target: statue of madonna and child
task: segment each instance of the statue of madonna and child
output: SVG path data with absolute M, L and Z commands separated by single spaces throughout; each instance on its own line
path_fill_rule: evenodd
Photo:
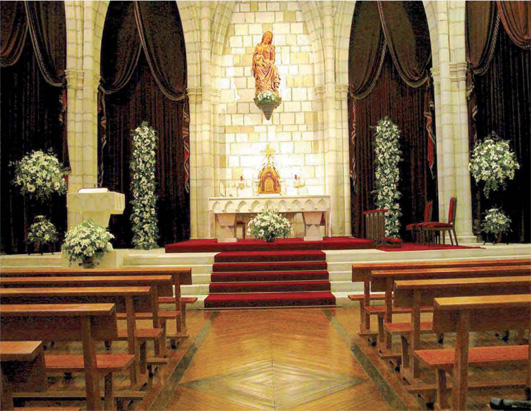
M 255 81 L 255 103 L 264 113 L 267 120 L 269 120 L 274 109 L 280 105 L 281 101 L 278 88 L 281 80 L 275 62 L 275 46 L 272 45 L 273 35 L 271 31 L 266 31 L 263 35 L 261 43 L 256 46 L 252 61 L 252 70 Z

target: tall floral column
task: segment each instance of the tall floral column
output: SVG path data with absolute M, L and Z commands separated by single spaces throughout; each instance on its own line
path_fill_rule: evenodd
M 132 132 L 133 150 L 131 165 L 132 176 L 131 187 L 132 198 L 131 202 L 132 208 L 131 218 L 133 235 L 132 242 L 134 248 L 145 249 L 149 249 L 158 247 L 157 243 L 158 237 L 158 220 L 156 212 L 156 207 L 157 197 L 155 193 L 156 184 L 155 181 L 155 167 L 156 163 L 155 154 L 158 139 L 154 129 L 148 126 L 147 122 L 143 122 L 139 127 Z
M 398 238 L 400 229 L 400 218 L 402 214 L 399 202 L 401 194 L 398 190 L 398 186 L 400 178 L 398 165 L 401 159 L 401 152 L 399 145 L 400 132 L 398 128 L 390 119 L 386 117 L 378 122 L 376 127 L 375 156 L 376 180 L 375 185 L 376 199 L 375 203 L 378 208 L 387 209 L 385 229 L 387 237 Z

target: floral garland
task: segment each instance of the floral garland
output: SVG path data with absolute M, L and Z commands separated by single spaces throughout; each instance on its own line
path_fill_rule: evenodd
M 268 242 L 272 242 L 276 238 L 287 238 L 291 231 L 291 226 L 289 220 L 279 214 L 275 210 L 266 209 L 251 220 L 248 224 L 248 232 L 255 238 L 263 239 Z
M 133 151 L 131 165 L 132 177 L 131 186 L 132 202 L 131 200 L 132 210 L 131 217 L 133 237 L 132 242 L 134 248 L 141 249 L 149 249 L 158 247 L 157 243 L 158 237 L 158 219 L 156 213 L 156 208 L 157 196 L 155 192 L 156 185 L 155 180 L 155 167 L 156 163 L 155 152 L 158 139 L 155 130 L 151 127 L 149 127 L 147 122 L 142 122 L 141 126 L 135 129 L 132 133 L 132 141 Z
M 488 198 L 491 191 L 495 191 L 505 187 L 507 179 L 512 180 L 515 175 L 515 171 L 520 168 L 515 155 L 511 150 L 508 142 L 500 139 L 497 133 L 493 132 L 481 142 L 477 142 L 473 150 L 469 165 L 469 169 L 476 182 L 480 183 L 484 183 L 484 195 Z
M 43 245 L 50 244 L 56 242 L 58 238 L 56 227 L 43 215 L 38 215 L 35 217 L 35 221 L 29 228 L 27 238 L 28 242 L 36 243 L 39 247 Z
M 482 224 L 482 229 L 484 233 L 489 234 L 498 235 L 502 233 L 506 233 L 510 231 L 511 219 L 499 208 L 492 208 L 487 211 L 484 220 Z
M 67 189 L 67 184 L 64 178 L 65 171 L 61 166 L 56 156 L 52 153 L 39 150 L 30 153 L 14 164 L 15 166 L 15 178 L 12 183 L 19 188 L 22 195 L 28 195 L 42 201 L 50 200 L 52 194 L 56 193 L 61 195 L 66 193 Z
M 68 231 L 65 236 L 65 240 L 62 246 L 63 255 L 67 258 L 70 264 L 78 261 L 82 261 L 88 258 L 97 259 L 101 259 L 107 253 L 113 250 L 110 240 L 115 237 L 104 228 L 98 225 L 93 220 L 89 219 Z
M 401 197 L 401 193 L 398 190 L 398 185 L 400 178 L 398 164 L 401 160 L 401 151 L 399 147 L 400 129 L 387 117 L 378 121 L 375 136 L 375 169 L 376 167 L 375 180 L 376 206 L 383 209 L 387 209 L 385 229 L 387 237 L 398 238 L 400 229 L 400 219 L 402 212 L 398 201 Z

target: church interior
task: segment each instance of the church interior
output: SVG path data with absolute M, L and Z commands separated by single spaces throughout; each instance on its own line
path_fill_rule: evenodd
M 1 62 L 0 342 L 1 410 L 246 410 L 531 409 L 531 1 L 325 1 L 103 1 L 66 0 L 60 1 L 1 1 Z

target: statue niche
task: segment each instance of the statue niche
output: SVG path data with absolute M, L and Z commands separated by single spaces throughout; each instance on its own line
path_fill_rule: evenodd
M 266 150 L 264 152 L 267 157 L 267 164 L 260 170 L 258 178 L 258 194 L 280 194 L 281 192 L 280 177 L 278 172 L 274 166 L 271 162 L 271 157 L 274 151 L 268 145 Z

